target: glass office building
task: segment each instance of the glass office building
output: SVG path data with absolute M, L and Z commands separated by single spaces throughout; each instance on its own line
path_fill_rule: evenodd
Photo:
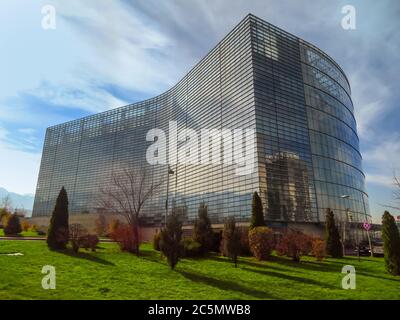
M 50 215 L 60 188 L 64 186 L 68 192 L 71 214 L 102 212 L 94 200 L 101 185 L 106 183 L 121 165 L 136 167 L 146 165 L 146 149 L 153 143 L 145 140 L 149 129 L 158 128 L 168 132 L 169 121 L 176 121 L 178 126 L 177 134 L 187 127 L 199 131 L 204 128 L 217 129 L 255 129 L 256 141 L 253 172 L 245 175 L 236 175 L 234 164 L 203 165 L 180 163 L 173 167 L 174 174 L 169 177 L 169 205 L 185 209 L 185 223 L 190 224 L 196 217 L 199 204 L 204 201 L 208 206 L 213 223 L 221 223 L 225 217 L 233 215 L 238 221 L 247 222 L 251 213 L 252 193 L 257 190 L 262 198 L 266 220 L 273 225 L 302 224 L 319 224 L 324 222 L 326 208 L 331 208 L 340 219 L 347 219 L 350 212 L 352 222 L 362 222 L 370 219 L 367 196 L 364 184 L 364 177 L 349 82 L 341 68 L 326 54 L 316 47 L 252 15 L 248 15 L 182 79 L 173 88 L 154 98 L 47 128 L 33 212 L 33 217 Z M 166 185 L 145 207 L 145 224 L 156 226 L 163 221 L 167 189 Z M 153 180 L 168 179 L 168 165 L 150 166 Z

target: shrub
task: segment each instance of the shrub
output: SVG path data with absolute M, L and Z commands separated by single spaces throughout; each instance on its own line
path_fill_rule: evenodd
M 260 226 L 266 226 L 263 213 L 262 201 L 257 192 L 254 192 L 252 202 L 252 213 L 250 223 L 250 229 Z
M 300 262 L 301 256 L 306 255 L 310 252 L 311 248 L 311 238 L 305 234 L 297 230 L 290 229 L 284 233 L 277 247 L 277 251 L 279 255 L 284 255 L 292 258 L 293 261 Z
M 81 236 L 79 240 L 80 244 L 81 247 L 85 248 L 85 250 L 91 249 L 91 251 L 96 251 L 96 248 L 99 242 L 99 239 L 97 235 L 93 234 L 87 234 L 82 236 Z
M 43 236 L 47 234 L 47 232 L 48 228 L 45 226 L 41 226 L 37 227 L 37 234 Z
M 27 220 L 23 220 L 21 223 L 21 227 L 22 231 L 27 231 L 29 230 L 31 226 L 29 222 Z
M 6 224 L 7 226 L 8 221 L 12 214 L 5 214 L 2 216 L 1 223 L 1 228 L 5 228 Z
M 236 227 L 236 223 L 234 217 L 230 217 L 226 219 L 224 224 L 223 237 L 223 254 L 232 259 L 236 269 L 237 265 L 237 258 L 240 252 L 240 233 Z
M 208 210 L 207 206 L 203 203 L 201 203 L 198 210 L 198 217 L 195 222 L 193 232 L 193 238 L 196 242 L 200 243 L 201 247 L 200 250 L 204 253 L 209 251 L 212 245 L 212 241 L 213 233 L 210 220 L 208 216 Z
M 8 220 L 11 215 L 11 214 L 8 210 L 4 208 L 0 208 L 0 228 L 4 228 L 6 225 Z
M 399 231 L 397 227 L 393 216 L 387 211 L 385 211 L 382 218 L 382 238 L 384 242 L 384 254 L 385 264 L 387 271 L 393 275 L 400 275 L 400 238 Z
M 227 257 L 227 255 L 225 249 L 225 245 L 223 236 L 223 232 L 222 235 L 222 239 L 221 239 L 219 251 L 222 256 Z
M 29 229 L 29 231 L 34 232 L 38 232 L 36 224 L 32 224 Z
M 118 219 L 114 218 L 110 221 L 110 222 L 108 226 L 108 237 L 109 235 L 112 239 L 114 233 L 116 232 L 121 224 L 121 223 Z
M 126 251 L 132 253 L 137 253 L 138 242 L 139 240 L 135 235 L 134 228 L 130 225 L 119 223 L 118 222 L 118 226 L 110 236 L 115 241 L 119 244 L 121 251 Z
M 5 235 L 10 236 L 14 236 L 19 234 L 22 230 L 19 218 L 17 214 L 12 214 L 8 219 L 7 223 L 5 226 L 4 231 Z
M 173 270 L 179 260 L 179 257 L 181 253 L 182 224 L 182 223 L 179 219 L 178 215 L 173 211 L 168 217 L 167 222 L 165 228 L 161 230 L 160 243 L 160 249 L 163 254 L 167 259 L 168 263 Z
M 326 227 L 325 234 L 326 246 L 326 250 L 327 254 L 328 254 L 335 258 L 339 258 L 343 256 L 343 249 L 338 229 L 336 225 L 335 226 L 335 221 L 333 212 L 328 208 L 327 210 L 326 208 Z
M 267 260 L 269 257 L 273 249 L 273 233 L 271 229 L 267 227 L 256 227 L 249 230 L 248 235 L 250 249 L 256 259 L 260 260 Z
M 238 231 L 240 235 L 240 255 L 247 256 L 251 256 L 252 254 L 250 248 L 249 239 L 248 235 L 249 229 L 246 227 L 237 227 Z
M 183 239 L 182 240 L 182 255 L 185 257 L 197 257 L 203 254 L 203 252 L 201 248 L 201 244 L 193 239 L 191 238 L 185 238 Z
M 95 226 L 96 232 L 98 236 L 105 236 L 107 233 L 107 224 L 106 217 L 102 214 L 100 214 L 95 221 Z
M 324 240 L 320 239 L 314 239 L 312 242 L 312 253 L 316 258 L 318 261 L 322 261 L 326 256 L 326 244 Z
M 215 252 L 220 252 L 220 247 L 222 240 L 222 230 L 218 231 L 213 231 L 212 240 L 212 245 L 210 249 L 210 251 Z
M 159 251 L 160 251 L 160 236 L 161 236 L 159 231 L 156 231 L 155 235 L 154 233 L 153 242 L 153 246 L 154 250 Z
M 71 244 L 73 252 L 78 253 L 80 246 L 81 248 L 82 241 L 82 237 L 86 235 L 87 234 L 87 230 L 80 224 L 71 224 L 69 227 L 69 240 Z
M 68 242 L 68 228 L 69 226 L 68 221 L 69 217 L 68 208 L 68 198 L 67 193 L 64 187 L 62 187 L 57 198 L 50 222 L 48 230 L 47 241 L 48 247 L 52 250 L 60 250 L 65 249 Z
M 248 234 L 248 229 L 247 227 L 239 226 L 240 227 L 236 227 L 236 231 L 239 235 L 240 249 L 239 255 L 247 256 L 251 256 L 252 254 L 250 250 Z M 221 233 L 221 238 L 219 247 L 219 251 L 222 255 L 226 257 L 228 256 L 226 252 L 225 251 L 225 246 L 223 236 L 223 230 Z

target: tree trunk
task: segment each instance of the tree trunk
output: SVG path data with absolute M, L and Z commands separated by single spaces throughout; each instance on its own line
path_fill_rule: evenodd
M 135 252 L 138 257 L 139 255 L 139 227 L 137 222 L 136 221 L 133 225 L 133 232 L 135 244 Z

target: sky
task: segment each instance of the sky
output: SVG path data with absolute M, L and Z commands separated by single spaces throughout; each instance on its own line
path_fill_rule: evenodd
M 1 0 L 0 12 L 0 187 L 21 194 L 34 194 L 38 175 L 45 130 L 49 126 L 145 99 L 161 93 L 175 84 L 247 14 L 252 13 L 265 20 L 314 44 L 330 55 L 343 68 L 349 79 L 355 108 L 367 189 L 374 221 L 379 221 L 385 204 L 400 206 L 393 199 L 393 174 L 398 170 L 400 176 L 400 111 L 399 63 L 400 41 L 400 2 L 364 0 L 356 1 L 290 0 L 125 0 L 85 0 L 51 1 Z M 356 11 L 356 30 L 344 30 L 340 22 L 344 15 L 341 10 L 344 5 L 353 5 Z M 56 29 L 44 29 L 41 22 L 45 17 L 41 10 L 46 4 L 55 7 Z M 394 208 L 391 213 L 399 214 Z

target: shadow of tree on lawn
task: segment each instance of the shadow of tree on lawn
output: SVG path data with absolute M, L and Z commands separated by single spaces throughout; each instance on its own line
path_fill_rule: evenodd
M 299 262 L 292 261 L 292 259 L 290 258 L 278 256 L 272 256 L 271 261 L 284 265 L 288 267 L 296 268 L 301 269 L 312 271 L 329 272 L 334 272 L 338 271 L 340 273 L 341 269 L 338 265 L 332 264 L 331 265 L 329 261 L 322 262 L 316 261 L 308 261 L 302 260 Z M 344 262 L 343 265 L 344 265 L 348 264 Z
M 177 270 L 177 272 L 189 280 L 196 282 L 198 282 L 214 287 L 218 289 L 229 291 L 235 291 L 241 293 L 260 299 L 279 299 L 279 297 L 274 296 L 267 292 L 255 289 L 249 288 L 235 282 L 213 278 L 199 274 L 192 273 L 190 272 Z
M 295 262 L 285 257 L 273 256 L 271 261 L 295 268 L 298 268 L 310 271 L 325 272 L 330 272 L 341 273 L 342 267 L 346 265 L 353 265 L 354 262 L 362 264 L 363 260 L 361 262 L 355 261 L 355 258 L 351 257 L 344 257 L 340 259 L 344 262 L 338 261 L 331 261 L 328 259 L 322 262 L 318 261 L 305 261 Z M 376 275 L 372 273 L 357 270 L 359 268 L 356 268 L 356 273 L 358 275 L 380 279 L 385 280 L 396 281 L 400 281 L 400 279 L 398 279 Z M 369 262 L 372 260 L 365 260 Z
M 139 258 L 140 258 L 147 261 L 161 264 L 165 265 L 165 261 L 162 256 L 161 252 L 154 250 L 144 250 L 142 249 L 139 254 Z
M 272 269 L 285 272 L 289 271 L 297 273 L 303 273 L 300 271 L 296 270 L 292 270 L 275 266 L 268 264 L 268 262 L 273 260 L 261 261 L 251 261 L 245 260 L 244 261 L 242 257 L 239 257 L 238 262 L 238 267 L 240 267 L 243 265 L 259 268 L 265 269 L 264 268 Z M 215 255 L 207 257 L 210 261 L 211 260 L 224 263 L 232 263 L 229 259 L 219 256 L 213 256 Z
M 111 262 L 101 258 L 89 253 L 85 252 L 81 252 L 75 253 L 70 249 L 65 249 L 67 250 L 58 251 L 56 252 L 75 258 L 86 260 L 88 261 L 97 263 L 110 266 L 115 266 L 115 264 Z
M 295 276 L 290 275 L 272 271 L 266 270 L 260 270 L 247 268 L 243 268 L 244 270 L 269 276 L 273 277 L 277 277 L 283 279 L 291 281 L 294 281 L 305 284 L 332 289 L 339 289 L 341 288 L 335 286 L 318 281 L 312 279 Z

